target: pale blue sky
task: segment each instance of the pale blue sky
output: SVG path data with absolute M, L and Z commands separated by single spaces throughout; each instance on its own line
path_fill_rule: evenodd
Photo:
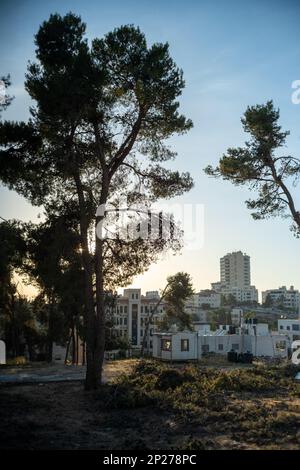
M 88 38 L 100 37 L 113 28 L 122 24 L 132 23 L 140 26 L 150 44 L 155 41 L 169 42 L 172 55 L 179 66 L 183 68 L 186 81 L 186 88 L 181 100 L 183 112 L 194 121 L 194 129 L 183 137 L 173 137 L 172 142 L 179 154 L 176 165 L 180 170 L 190 171 L 195 180 L 195 189 L 176 201 L 205 204 L 205 240 L 202 250 L 184 251 L 178 257 L 169 256 L 133 282 L 144 290 L 162 287 L 167 276 L 179 270 L 190 271 L 196 289 L 205 288 L 219 278 L 219 258 L 227 252 L 241 249 L 251 256 L 253 282 L 259 290 L 293 284 L 300 289 L 300 240 L 294 239 L 288 228 L 288 221 L 277 219 L 258 222 L 253 220 L 243 202 L 250 195 L 247 191 L 220 180 L 209 179 L 202 170 L 207 164 L 216 163 L 227 147 L 241 145 L 245 138 L 239 120 L 247 106 L 272 99 L 281 111 L 281 124 L 291 131 L 286 152 L 299 156 L 300 144 L 300 107 L 291 103 L 291 82 L 300 78 L 300 32 L 299 25 L 300 3 L 296 1 L 188 1 L 182 2 L 162 0 L 102 1 L 91 0 L 79 1 L 0 1 L 0 74 L 10 73 L 13 83 L 11 92 L 16 98 L 2 118 L 18 120 L 28 118 L 29 99 L 23 87 L 27 61 L 34 58 L 33 36 L 41 23 L 53 12 L 65 13 L 70 10 L 80 15 L 87 24 Z M 38 211 L 21 198 L 0 187 L 0 216 L 7 218 L 35 219 Z M 300 207 L 299 186 L 296 198 Z

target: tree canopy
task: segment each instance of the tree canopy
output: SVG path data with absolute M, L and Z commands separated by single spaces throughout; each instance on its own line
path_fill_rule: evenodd
M 36 61 L 29 64 L 25 86 L 34 103 L 29 122 L 1 122 L 0 127 L 0 178 L 3 183 L 23 195 L 36 205 L 43 205 L 47 218 L 72 217 L 80 240 L 80 250 L 84 279 L 85 320 L 87 335 L 87 373 L 86 388 L 97 388 L 100 384 L 105 341 L 105 290 L 128 283 L 134 275 L 141 273 L 155 260 L 162 251 L 169 248 L 179 249 L 178 239 L 164 238 L 123 240 L 119 236 L 109 240 L 96 237 L 96 228 L 106 215 L 96 215 L 97 207 L 109 203 L 117 205 L 123 196 L 130 204 L 141 203 L 150 208 L 154 201 L 179 195 L 191 188 L 193 184 L 191 176 L 185 172 L 181 174 L 166 167 L 166 162 L 175 158 L 176 154 L 168 145 L 168 139 L 175 134 L 186 133 L 192 126 L 192 122 L 180 113 L 178 99 L 184 87 L 183 74 L 171 57 L 168 44 L 156 43 L 148 47 L 145 36 L 138 27 L 127 25 L 115 29 L 102 38 L 96 38 L 89 44 L 85 36 L 86 26 L 78 15 L 69 13 L 64 16 L 54 14 L 42 24 L 35 37 Z
M 292 156 L 282 154 L 282 149 L 285 145 L 289 131 L 283 131 L 278 123 L 279 117 L 279 110 L 275 108 L 271 100 L 265 104 L 248 107 L 242 119 L 243 128 L 250 136 L 250 140 L 246 141 L 244 147 L 229 148 L 226 154 L 221 158 L 217 167 L 208 166 L 205 171 L 209 176 L 220 177 L 231 182 L 236 185 L 246 185 L 252 190 L 258 193 L 257 199 L 248 199 L 245 204 L 252 211 L 252 216 L 256 219 L 262 219 L 278 215 L 292 219 L 292 230 L 296 236 L 300 237 L 300 213 L 296 206 L 297 199 L 291 188 L 297 185 L 300 174 L 300 159 Z

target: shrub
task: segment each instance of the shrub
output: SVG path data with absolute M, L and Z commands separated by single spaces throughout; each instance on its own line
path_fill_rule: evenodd
M 184 442 L 181 450 L 192 451 L 196 451 L 207 450 L 211 449 L 214 445 L 214 444 L 211 440 L 203 439 L 192 438 Z
M 163 390 L 174 389 L 179 386 L 183 384 L 186 380 L 186 378 L 184 374 L 179 371 L 175 369 L 167 369 L 160 372 L 156 383 L 156 388 L 159 390 Z
M 7 361 L 7 365 L 13 365 L 11 366 L 18 365 L 25 365 L 27 362 L 26 358 L 23 356 L 18 356 L 16 357 Z
M 108 385 L 103 386 L 98 393 L 96 398 L 100 403 L 101 409 L 128 409 L 142 407 L 151 404 L 153 400 L 145 393 L 141 390 L 135 387 L 131 387 L 130 383 L 123 382 L 125 383 L 119 383 Z
M 140 360 L 135 366 L 132 375 L 149 374 L 157 374 L 162 370 L 166 368 L 164 364 L 151 360 Z

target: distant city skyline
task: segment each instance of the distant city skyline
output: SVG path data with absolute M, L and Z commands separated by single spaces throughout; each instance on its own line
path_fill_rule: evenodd
M 195 187 L 188 193 L 173 200 L 178 203 L 204 204 L 204 245 L 198 250 L 183 249 L 181 255 L 168 254 L 144 274 L 136 277 L 130 286 L 148 290 L 158 290 L 164 287 L 167 277 L 178 271 L 190 272 L 196 290 L 208 288 L 219 276 L 219 259 L 227 253 L 240 250 L 251 256 L 252 270 L 252 282 L 260 292 L 284 285 L 299 288 L 300 243 L 289 230 L 289 221 L 281 219 L 254 221 L 244 203 L 251 192 L 222 181 L 209 179 L 202 169 L 209 164 L 215 165 L 228 147 L 242 145 L 247 137 L 243 132 L 240 119 L 247 106 L 272 100 L 281 111 L 280 124 L 291 132 L 287 148 L 281 149 L 284 154 L 299 155 L 300 141 L 299 121 L 300 106 L 292 103 L 292 83 L 300 78 L 299 65 L 300 53 L 299 46 L 300 33 L 298 21 L 300 5 L 295 1 L 277 2 L 257 1 L 242 5 L 238 1 L 216 2 L 187 0 L 184 4 L 180 2 L 163 2 L 156 0 L 150 3 L 134 0 L 126 2 L 116 1 L 98 3 L 94 0 L 43 3 L 36 0 L 0 2 L 0 37 L 1 75 L 11 74 L 12 84 L 10 92 L 16 98 L 1 118 L 16 120 L 28 119 L 31 102 L 24 88 L 24 78 L 28 60 L 34 60 L 34 36 L 40 24 L 54 12 L 64 14 L 70 10 L 80 15 L 87 24 L 87 36 L 89 41 L 96 36 L 101 37 L 118 25 L 132 23 L 141 27 L 149 43 L 169 41 L 172 57 L 183 70 L 186 84 L 181 100 L 181 111 L 194 122 L 194 129 L 185 135 L 173 138 L 170 143 L 179 156 L 170 166 L 181 171 L 190 171 L 195 180 Z M 34 208 L 24 199 L 5 188 L 0 187 L 0 217 L 36 221 L 43 208 Z M 300 207 L 299 190 L 294 202 Z

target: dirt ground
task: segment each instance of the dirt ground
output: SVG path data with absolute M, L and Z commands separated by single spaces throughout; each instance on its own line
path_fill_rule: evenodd
M 299 427 L 300 421 L 300 399 L 282 394 L 259 396 L 250 393 L 229 398 L 226 414 L 212 413 L 194 422 L 186 423 L 179 414 L 147 405 L 134 409 L 106 409 L 97 392 L 84 392 L 83 383 L 78 381 L 26 384 L 0 384 L 0 449 L 87 449 L 108 450 L 143 449 L 147 450 L 164 449 L 185 449 L 185 443 L 193 439 L 203 440 L 206 448 L 223 449 L 257 449 L 262 448 L 299 449 L 300 437 Z M 285 422 L 284 443 L 280 439 L 280 428 L 273 433 L 266 446 L 260 443 L 260 423 L 255 424 L 257 408 L 268 416 L 281 416 L 281 423 Z M 128 372 L 132 366 L 132 361 L 122 361 L 122 363 L 112 363 L 105 367 L 107 376 L 110 380 L 124 371 Z M 247 432 L 243 432 L 245 419 L 253 421 L 253 430 L 247 423 Z M 266 442 L 263 434 L 261 443 Z M 264 435 L 267 429 L 262 427 Z M 239 409 L 244 411 L 239 416 Z

